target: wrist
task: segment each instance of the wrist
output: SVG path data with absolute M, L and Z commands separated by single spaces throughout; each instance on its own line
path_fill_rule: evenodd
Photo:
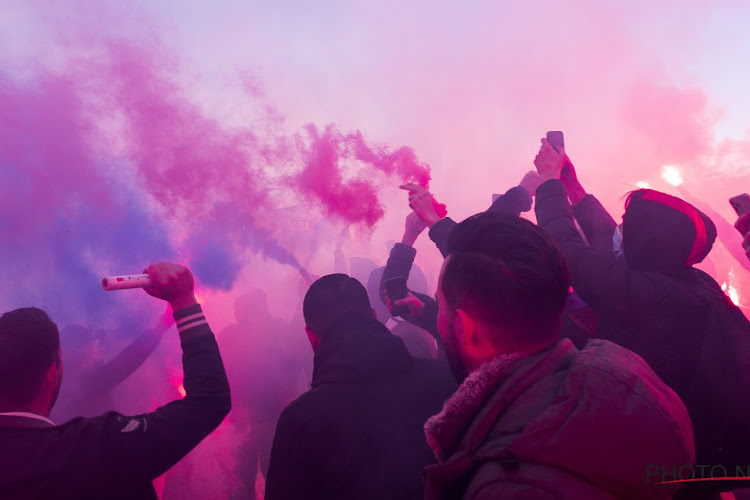
M 433 214 L 428 214 L 425 219 L 423 219 L 428 228 L 432 228 L 432 226 L 439 221 L 443 219 L 436 214 L 437 213 L 431 213 Z
M 181 296 L 173 299 L 168 302 L 173 312 L 175 312 L 186 307 L 197 304 L 198 303 L 193 292 L 188 295 Z
M 570 200 L 572 205 L 576 205 L 581 202 L 587 193 L 581 185 L 580 183 L 576 182 L 565 186 Z
M 410 235 L 407 233 L 405 233 L 402 239 L 401 243 L 408 246 L 413 246 L 416 240 L 418 235 Z

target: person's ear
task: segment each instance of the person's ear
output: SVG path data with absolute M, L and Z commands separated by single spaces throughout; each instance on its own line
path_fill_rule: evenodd
M 312 331 L 309 327 L 305 326 L 305 331 L 307 335 L 314 353 L 318 348 L 320 344 L 320 340 L 316 333 Z
M 52 389 L 57 388 L 61 384 L 62 376 L 62 362 L 58 354 L 57 359 L 49 366 L 45 374 L 45 385 Z
M 454 327 L 459 345 L 462 345 L 467 348 L 476 344 L 477 325 L 476 322 L 469 313 L 461 309 L 457 309 L 454 318 Z

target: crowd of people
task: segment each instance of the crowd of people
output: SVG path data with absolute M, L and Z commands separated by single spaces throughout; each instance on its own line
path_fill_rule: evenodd
M 711 276 L 695 267 L 705 260 L 722 231 L 699 204 L 646 188 L 629 193 L 620 225 L 582 185 L 566 152 L 543 139 L 534 167 L 517 186 L 494 198 L 490 208 L 459 223 L 436 213 L 434 195 L 418 185 L 406 184 L 410 210 L 401 242 L 393 242 L 385 267 L 352 259 L 351 276 L 338 246 L 335 272 L 315 280 L 304 293 L 298 332 L 270 314 L 266 294 L 257 288 L 237 298 L 235 322 L 215 337 L 195 297 L 192 272 L 181 264 L 151 264 L 149 294 L 168 303 L 172 313 L 106 363 L 96 354 L 92 330 L 80 327 L 59 328 L 41 308 L 27 307 L 0 316 L 0 498 L 123 499 L 158 498 L 152 481 L 176 465 L 226 419 L 233 429 L 233 484 L 226 486 L 226 498 L 255 498 L 256 474 L 263 475 L 266 499 L 719 499 L 750 481 L 750 340 L 750 322 Z M 172 323 L 180 333 L 185 395 L 149 413 L 131 416 L 108 410 L 110 391 L 143 364 Z M 428 293 L 424 274 L 415 264 L 415 241 L 425 229 L 444 259 L 434 297 Z M 730 251 L 750 269 L 750 215 L 742 214 L 734 225 L 745 241 Z M 401 278 L 407 284 L 404 297 L 391 297 L 388 284 Z M 519 216 L 534 208 L 537 224 Z M 306 337 L 312 352 L 299 349 Z

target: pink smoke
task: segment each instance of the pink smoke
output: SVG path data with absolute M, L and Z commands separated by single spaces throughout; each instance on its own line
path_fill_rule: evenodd
M 414 182 L 429 189 L 430 167 L 419 161 L 411 147 L 402 147 L 394 151 L 381 144 L 369 145 L 360 131 L 344 134 L 331 124 L 321 133 L 315 125 L 309 124 L 305 128 L 310 145 L 301 147 L 305 165 L 303 170 L 290 182 L 312 201 L 322 204 L 327 215 L 341 218 L 351 224 L 363 224 L 371 229 L 383 216 L 384 210 L 378 194 L 385 179 L 376 177 L 379 172 L 386 178 L 396 177 L 401 183 Z M 444 205 L 437 210 L 445 215 Z M 297 143 L 304 144 L 304 138 Z M 347 173 L 352 177 L 346 180 Z

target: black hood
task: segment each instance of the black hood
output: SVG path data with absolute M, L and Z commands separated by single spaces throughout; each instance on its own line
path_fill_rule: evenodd
M 677 272 L 700 262 L 708 255 L 716 238 L 716 229 L 710 218 L 685 201 L 667 194 L 645 189 L 632 192 L 627 200 L 625 213 L 623 217 L 623 249 L 628 266 L 639 271 Z
M 361 383 L 372 382 L 399 375 L 411 369 L 413 361 L 402 340 L 394 335 L 381 323 L 374 319 L 349 321 L 336 325 L 323 336 L 314 357 L 314 367 L 312 387 L 327 383 Z

